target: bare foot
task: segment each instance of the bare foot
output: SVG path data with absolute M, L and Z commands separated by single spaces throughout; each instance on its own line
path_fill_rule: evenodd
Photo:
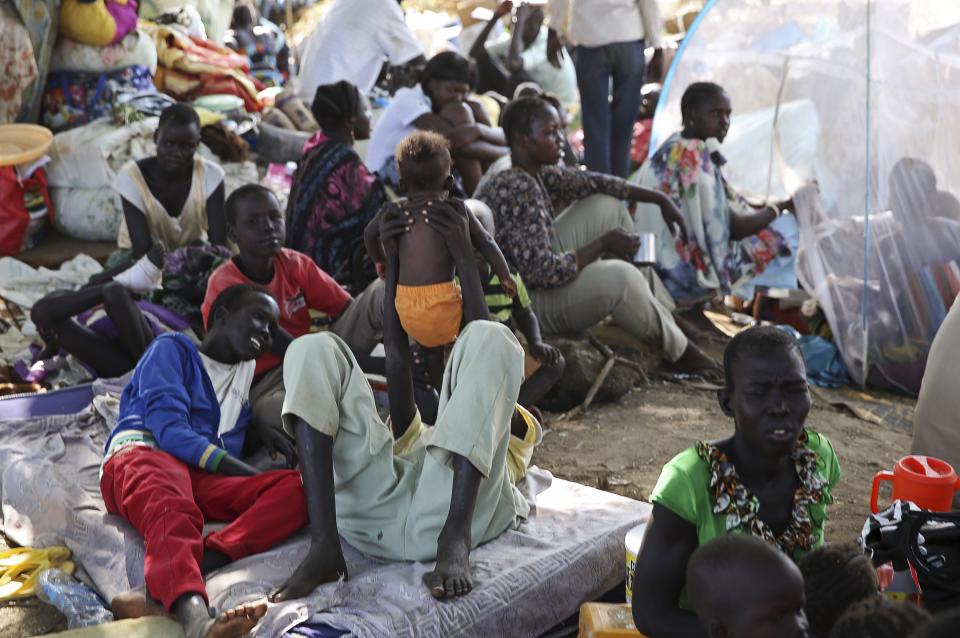
M 268 606 L 264 602 L 241 605 L 219 614 L 215 620 L 211 620 L 202 636 L 206 638 L 240 638 L 252 630 L 266 614 Z
M 145 587 L 140 587 L 120 594 L 113 598 L 110 606 L 115 619 L 132 619 L 147 616 L 170 616 L 160 603 L 148 595 Z
M 470 550 L 470 539 L 469 534 L 447 534 L 442 530 L 438 542 L 437 560 L 434 570 L 423 575 L 423 581 L 434 598 L 443 599 L 466 594 L 472 590 L 473 586 L 470 574 L 469 556 Z
M 307 596 L 317 587 L 325 583 L 338 581 L 341 577 L 347 579 L 347 569 L 338 538 L 334 543 L 318 543 L 311 548 L 307 556 L 287 581 L 277 590 L 269 596 L 270 602 L 276 603 Z M 314 546 L 325 547 L 328 551 L 315 551 Z

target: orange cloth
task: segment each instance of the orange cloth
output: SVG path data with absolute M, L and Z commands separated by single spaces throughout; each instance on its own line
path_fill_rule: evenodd
M 460 332 L 462 317 L 462 297 L 460 288 L 454 281 L 444 283 L 418 286 L 397 285 L 395 305 L 401 324 L 408 335 L 424 347 L 438 347 L 452 342 Z

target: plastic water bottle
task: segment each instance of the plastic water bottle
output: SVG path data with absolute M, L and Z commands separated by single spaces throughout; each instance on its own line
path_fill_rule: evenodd
M 113 615 L 104 605 L 96 593 L 86 585 L 78 581 L 61 569 L 52 568 L 42 571 L 38 578 L 38 598 L 54 606 L 66 617 L 69 629 L 73 629 L 94 626 L 113 621 Z

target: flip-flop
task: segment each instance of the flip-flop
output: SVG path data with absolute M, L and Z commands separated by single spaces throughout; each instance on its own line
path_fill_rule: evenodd
M 73 562 L 68 560 L 70 556 L 70 549 L 60 546 L 44 548 L 15 548 L 0 552 L 0 602 L 19 600 L 36 595 L 36 583 L 41 572 L 50 568 L 58 568 L 69 574 L 74 572 L 75 566 Z

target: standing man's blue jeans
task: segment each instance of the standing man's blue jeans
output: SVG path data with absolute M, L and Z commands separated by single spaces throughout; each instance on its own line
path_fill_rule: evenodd
M 589 170 L 626 177 L 630 168 L 630 152 L 633 126 L 640 108 L 645 65 L 643 40 L 615 43 L 597 47 L 576 46 L 573 55 L 581 103 L 586 165 Z

